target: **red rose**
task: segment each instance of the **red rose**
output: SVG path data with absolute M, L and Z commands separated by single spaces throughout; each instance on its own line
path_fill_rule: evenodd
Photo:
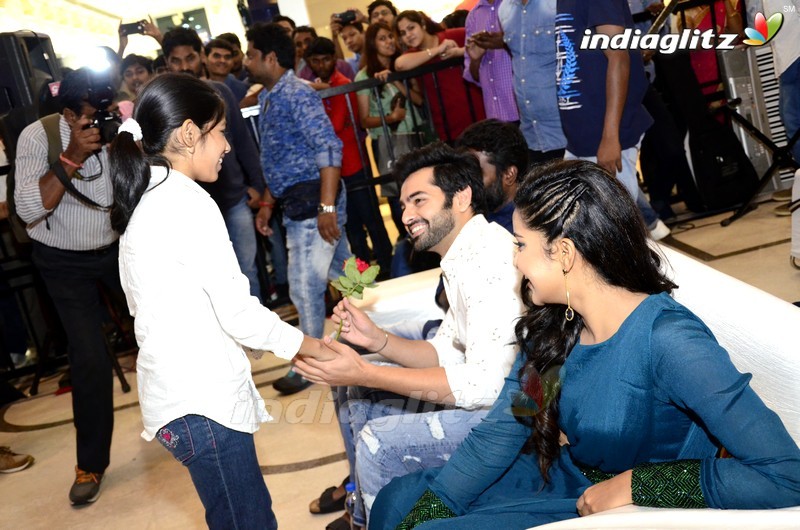
M 357 258 L 356 257 L 356 262 L 357 270 L 361 273 L 362 273 L 367 270 L 370 266 L 370 264 L 361 260 Z

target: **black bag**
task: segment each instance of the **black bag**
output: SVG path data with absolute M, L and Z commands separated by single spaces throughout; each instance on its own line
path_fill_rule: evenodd
M 300 221 L 309 219 L 315 217 L 319 214 L 318 208 L 320 204 L 321 180 L 316 180 L 300 182 L 288 188 L 281 199 L 281 205 L 285 216 L 294 221 Z M 341 182 L 336 193 L 336 201 L 342 189 Z
M 291 220 L 299 221 L 309 219 L 318 215 L 318 207 L 320 203 L 320 198 L 321 180 L 316 180 L 301 182 L 290 187 L 286 190 L 282 198 L 282 205 L 284 213 Z
M 377 138 L 375 154 L 378 171 L 381 175 L 392 173 L 394 162 L 407 153 L 425 145 L 425 138 L 423 133 L 419 132 L 411 132 L 407 133 L 397 132 L 390 133 L 394 156 L 393 157 L 385 133 Z
M 752 196 L 758 184 L 758 177 L 753 165 L 735 134 L 729 126 L 714 122 L 705 131 L 689 131 L 689 143 L 694 173 L 698 190 L 705 204 L 711 209 L 725 209 L 744 203 Z

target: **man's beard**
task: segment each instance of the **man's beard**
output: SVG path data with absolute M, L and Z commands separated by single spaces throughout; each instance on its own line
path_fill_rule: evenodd
M 414 250 L 419 251 L 426 251 L 441 242 L 455 227 L 455 221 L 451 208 L 447 208 L 442 210 L 429 221 L 426 221 L 427 229 L 422 235 L 416 238 L 412 237 Z
M 506 199 L 502 184 L 502 179 L 498 177 L 489 187 L 485 189 L 485 195 L 487 207 L 487 211 L 491 213 L 496 212 L 506 201 Z

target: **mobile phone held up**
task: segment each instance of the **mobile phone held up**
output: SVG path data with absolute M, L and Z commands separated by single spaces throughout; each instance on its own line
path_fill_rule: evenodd
M 144 19 L 136 22 L 128 23 L 121 24 L 120 28 L 120 32 L 124 35 L 137 34 L 143 34 L 144 30 Z
M 352 22 L 356 20 L 356 12 L 352 10 L 350 10 L 340 13 L 334 14 L 334 18 L 338 19 L 341 24 L 345 25 Z

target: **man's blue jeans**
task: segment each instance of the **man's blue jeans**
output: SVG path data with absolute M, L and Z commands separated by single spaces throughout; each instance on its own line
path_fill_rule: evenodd
M 639 145 L 622 150 L 622 171 L 617 172 L 616 177 L 628 191 L 636 204 L 642 216 L 648 230 L 654 229 L 659 219 L 658 215 L 652 207 L 638 184 L 636 165 L 638 157 Z M 597 157 L 578 157 L 566 150 L 564 160 L 572 160 L 579 159 L 597 163 Z
M 253 212 L 247 205 L 247 197 L 242 197 L 241 201 L 234 206 L 222 213 L 232 245 L 242 272 L 248 279 L 250 284 L 250 295 L 257 297 L 261 302 L 261 291 L 257 267 L 257 243 Z
M 344 261 L 352 256 L 344 227 L 347 219 L 346 210 L 346 193 L 342 189 L 336 201 L 338 226 L 341 232 L 341 238 L 333 244 L 326 242 L 319 233 L 316 216 L 306 220 L 294 221 L 284 215 L 288 255 L 288 276 L 290 297 L 298 312 L 301 332 L 311 337 L 322 338 L 325 318 L 325 294 L 328 280 L 336 280 L 342 273 Z
M 379 491 L 394 478 L 424 469 L 443 466 L 473 428 L 488 413 L 488 409 L 471 410 L 451 409 L 417 413 L 408 411 L 405 402 L 389 400 L 376 403 L 362 399 L 356 399 L 353 391 L 358 389 L 351 388 L 350 397 L 346 406 L 352 437 L 345 437 L 345 445 L 355 443 L 354 465 L 357 490 L 361 502 L 357 503 L 354 516 L 356 523 L 362 525 L 367 521 L 372 504 Z
M 232 430 L 202 416 L 188 415 L 172 421 L 158 431 L 156 438 L 175 458 L 187 468 L 206 512 L 206 522 L 210 529 L 278 529 L 277 521 L 271 507 L 272 502 L 258 463 L 252 434 Z

